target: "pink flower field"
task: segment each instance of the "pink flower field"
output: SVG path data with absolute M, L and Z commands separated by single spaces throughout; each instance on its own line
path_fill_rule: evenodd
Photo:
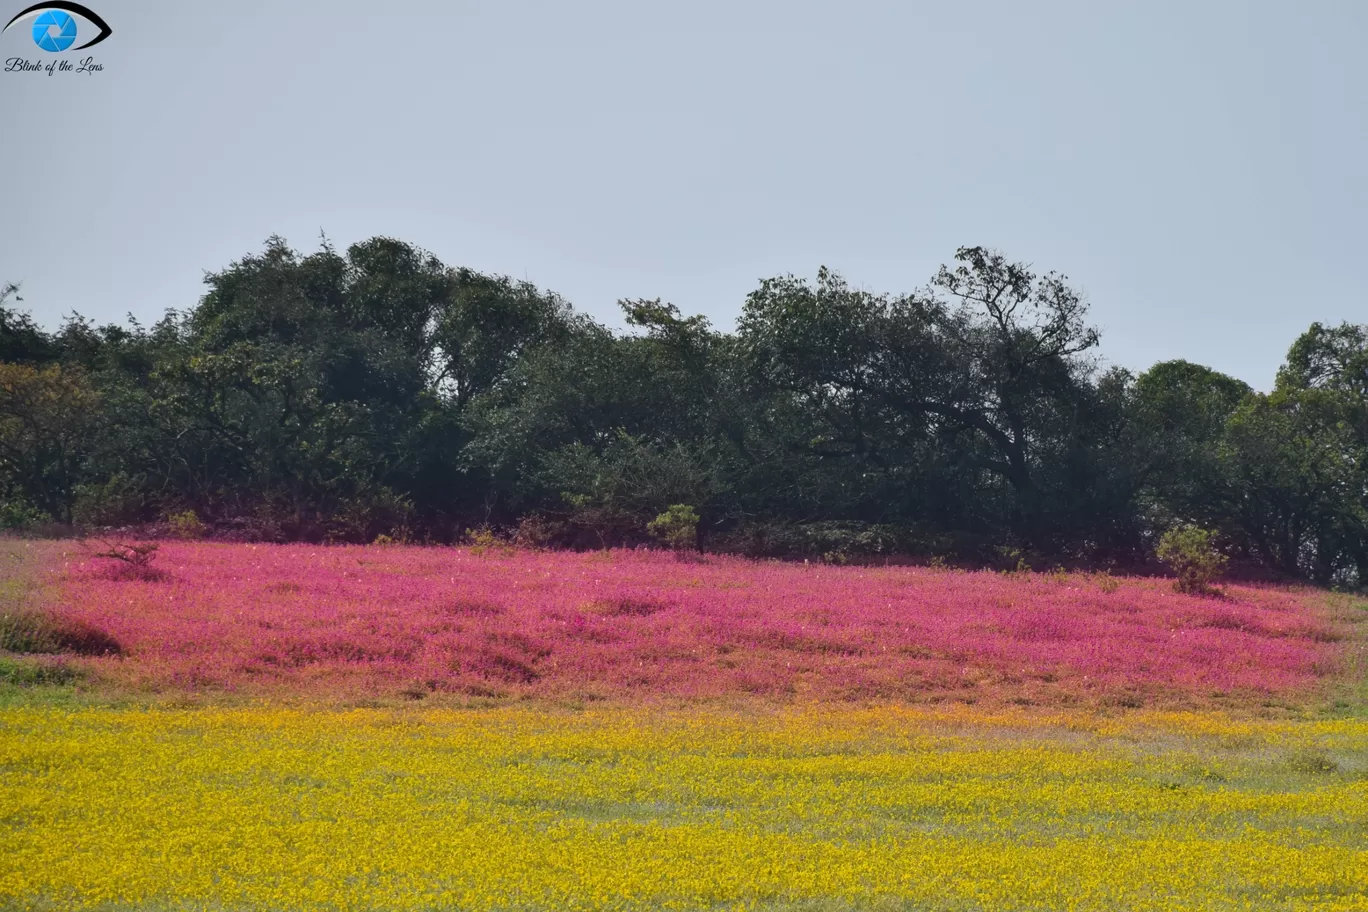
M 1092 577 L 949 572 L 916 568 L 831 567 L 714 557 L 697 564 L 650 552 L 474 554 L 465 549 L 197 544 L 164 544 L 156 565 L 167 573 L 162 581 L 121 580 L 104 561 L 73 553 L 57 573 L 63 620 L 109 650 L 80 660 L 101 680 L 153 691 L 188 690 L 344 699 L 429 696 L 597 699 L 706 699 L 750 695 L 787 700 L 878 700 L 1179 708 L 1292 699 L 1308 694 L 1335 663 L 1337 632 L 1307 595 L 1292 590 L 1232 586 L 1224 599 L 1177 595 L 1165 581 L 1122 578 L 1118 587 Z

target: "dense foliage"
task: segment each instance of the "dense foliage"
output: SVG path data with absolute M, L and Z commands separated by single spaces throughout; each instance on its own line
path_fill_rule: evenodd
M 984 248 L 965 248 L 922 290 L 894 297 L 858 289 L 824 269 L 814 283 L 791 275 L 765 280 L 748 296 L 735 332 L 723 332 L 658 300 L 622 301 L 628 332 L 613 332 L 532 285 L 446 265 L 409 244 L 384 237 L 303 256 L 275 237 L 262 250 L 206 277 L 207 294 L 190 310 L 170 312 L 155 325 L 96 326 L 77 315 L 48 333 L 18 309 L 17 287 L 0 288 L 0 522 L 15 526 L 42 518 L 90 527 L 168 522 L 225 536 L 271 540 L 451 539 L 467 528 L 493 526 L 546 546 L 651 542 L 649 523 L 678 504 L 697 513 L 697 544 L 711 550 L 853 558 L 891 553 L 1019 564 L 1025 554 L 1049 561 L 1130 564 L 1146 559 L 1163 530 L 1189 524 L 1212 530 L 1239 567 L 1356 586 L 1368 578 L 1368 325 L 1314 326 L 1294 342 L 1271 394 L 1257 393 L 1238 380 L 1183 361 L 1162 362 L 1139 376 L 1100 364 L 1084 301 L 1062 275 L 1040 274 Z

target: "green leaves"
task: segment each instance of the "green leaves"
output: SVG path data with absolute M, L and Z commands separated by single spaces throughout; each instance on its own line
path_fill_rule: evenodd
M 1142 557 L 1155 530 L 1191 523 L 1217 531 L 1231 555 L 1297 576 L 1350 586 L 1368 580 L 1368 326 L 1315 324 L 1293 344 L 1272 395 L 1194 363 L 1165 361 L 1137 377 L 1092 361 L 1099 333 L 1087 323 L 1087 303 L 1062 274 L 1038 271 L 984 247 L 965 247 L 920 290 L 876 294 L 823 267 L 812 280 L 787 274 L 763 280 L 747 298 L 734 333 L 656 297 L 619 300 L 627 330 L 614 332 L 532 284 L 446 265 L 423 249 L 386 236 L 303 254 L 275 236 L 259 250 L 207 276 L 204 298 L 154 325 L 97 326 L 77 316 L 50 335 L 17 310 L 17 286 L 0 286 L 0 500 L 16 522 L 44 515 L 107 522 L 151 521 L 192 510 L 205 524 L 261 537 L 365 540 L 399 527 L 448 541 L 468 524 L 511 528 L 522 516 L 541 515 L 564 544 L 645 541 L 651 523 L 680 505 L 692 509 L 705 539 L 751 549 L 852 555 L 914 549 L 986 560 L 1008 543 L 1045 559 L 1124 560 Z
M 1208 593 L 1211 584 L 1223 571 L 1228 561 L 1227 557 L 1216 549 L 1216 533 L 1190 524 L 1166 531 L 1157 545 L 1156 556 L 1170 567 L 1178 576 L 1176 587 L 1179 591 L 1195 594 Z
M 692 506 L 685 504 L 671 504 L 667 510 L 657 515 L 647 526 L 647 532 L 676 551 L 684 551 L 697 546 L 697 530 L 700 518 Z

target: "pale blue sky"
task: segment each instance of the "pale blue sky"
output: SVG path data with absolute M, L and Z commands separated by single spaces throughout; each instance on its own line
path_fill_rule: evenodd
M 1361 267 L 1368 238 L 1368 4 L 1356 2 L 1042 3 L 756 3 L 172 2 L 87 0 L 114 33 L 89 51 L 105 68 L 95 75 L 0 73 L 0 160 L 11 179 L 0 204 L 0 280 L 23 280 L 26 305 L 48 326 L 73 309 L 105 322 L 131 311 L 146 322 L 198 300 L 202 276 L 259 247 L 274 232 L 308 251 L 323 228 L 338 246 L 381 233 L 423 245 L 447 262 L 532 280 L 615 325 L 618 297 L 662 297 L 728 328 L 760 277 L 832 266 L 860 287 L 899 292 L 922 286 L 959 245 L 982 244 L 1067 275 L 1088 294 L 1107 360 L 1139 370 L 1160 359 L 1187 357 L 1268 388 L 1290 342 L 1314 320 L 1368 322 Z M 0 37 L 0 58 L 52 59 L 19 27 Z M 30 3 L 6 0 L 0 22 Z

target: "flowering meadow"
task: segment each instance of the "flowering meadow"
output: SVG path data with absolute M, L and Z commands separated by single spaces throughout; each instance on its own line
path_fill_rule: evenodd
M 11 709 L 0 713 L 1 896 L 41 899 L 38 908 L 367 909 L 1136 909 L 1362 909 L 1368 902 L 1368 723 L 1230 723 L 1187 715 L 1098 724 L 957 710 L 778 711 L 744 718 L 728 713 L 558 712 L 523 709 L 324 712 L 212 708 L 173 712 L 93 709 L 64 713 Z
M 1368 609 L 1309 590 L 1229 585 L 1223 598 L 1178 595 L 1166 581 L 1073 574 L 992 574 L 895 567 L 827 567 L 712 558 L 698 564 L 649 553 L 572 554 L 385 547 L 165 544 L 157 560 L 161 579 L 137 579 L 73 546 L 47 550 L 25 587 L 0 585 L 0 606 L 27 591 L 70 648 L 60 657 L 0 656 L 0 910 L 803 910 L 1368 910 L 1368 706 L 1363 687 Z M 3 684 L 4 663 L 60 663 L 69 683 L 26 687 Z
M 166 580 L 131 580 L 77 551 L 61 569 L 61 613 L 70 623 L 113 640 L 108 654 L 84 659 L 100 677 L 137 688 L 345 698 L 451 693 L 484 696 L 576 696 L 592 700 L 667 697 L 685 700 L 747 695 L 813 700 L 968 701 L 990 704 L 1099 705 L 1170 708 L 1301 699 L 1334 664 L 1341 632 L 1294 591 L 1235 587 L 1226 600 L 1179 595 L 1163 580 L 944 572 L 915 568 L 853 568 L 716 558 L 687 564 L 659 552 L 473 554 L 461 549 L 170 544 L 156 562 Z

